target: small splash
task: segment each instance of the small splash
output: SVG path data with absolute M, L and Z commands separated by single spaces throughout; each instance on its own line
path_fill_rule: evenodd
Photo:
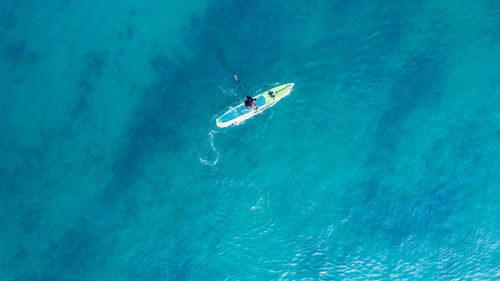
M 240 96 L 236 88 L 227 88 L 229 89 L 224 88 L 220 85 L 217 85 L 220 90 L 225 94 L 223 95 L 234 97 Z
M 264 198 L 260 197 L 257 201 L 255 205 L 250 208 L 250 210 L 254 211 L 257 210 L 262 210 L 266 207 L 269 207 L 269 199 Z
M 200 163 L 201 163 L 208 166 L 214 166 L 217 164 L 220 155 L 216 148 L 214 144 L 214 135 L 218 132 L 214 130 L 211 130 L 209 133 L 209 140 L 210 146 L 215 154 L 216 155 L 215 160 L 210 161 L 210 160 L 203 156 L 199 155 L 199 159 Z

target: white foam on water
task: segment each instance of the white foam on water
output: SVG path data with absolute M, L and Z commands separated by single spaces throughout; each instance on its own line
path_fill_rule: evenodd
M 216 155 L 215 160 L 211 161 L 207 159 L 207 158 L 200 155 L 199 154 L 199 159 L 200 163 L 201 163 L 208 166 L 215 166 L 219 160 L 219 157 L 220 155 L 216 148 L 214 144 L 214 135 L 218 132 L 215 130 L 211 130 L 209 133 L 209 140 L 210 146 L 212 150 L 215 154 Z
M 227 88 L 229 89 L 224 88 L 220 85 L 217 85 L 217 86 L 224 94 L 225 95 L 233 97 L 239 96 L 238 92 L 236 88 Z

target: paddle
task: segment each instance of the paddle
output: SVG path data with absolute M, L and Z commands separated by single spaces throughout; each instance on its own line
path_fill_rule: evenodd
M 225 56 L 221 49 L 222 48 L 217 48 L 215 52 L 217 58 L 220 63 L 225 70 L 232 73 L 233 80 L 234 80 L 237 85 L 238 83 L 238 90 L 241 90 L 245 96 L 246 94 L 247 96 L 247 92 L 240 82 L 239 78 L 237 74 L 231 66 L 229 65 Z

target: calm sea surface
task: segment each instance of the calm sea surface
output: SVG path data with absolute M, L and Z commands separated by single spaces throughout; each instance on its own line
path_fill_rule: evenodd
M 131 1 L 26 1 L 0 0 L 0 280 L 477 280 L 500 280 L 500 1 L 430 1 L 251 1 Z M 215 119 L 232 106 L 277 84 L 296 83 L 292 93 L 271 108 L 240 125 L 222 129 L 215 127 Z M 233 72 L 239 74 L 240 86 L 232 78 Z

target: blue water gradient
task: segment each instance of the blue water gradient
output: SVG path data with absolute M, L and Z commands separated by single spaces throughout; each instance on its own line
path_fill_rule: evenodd
M 500 11 L 499 1 L 354 1 L 254 0 L 169 1 L 6 1 L 0 2 L 0 156 L 0 280 L 500 280 Z M 215 119 L 227 109 L 280 83 L 296 83 L 292 93 L 272 108 L 236 127 L 216 128 Z M 238 73 L 241 83 L 234 82 L 232 73 Z

